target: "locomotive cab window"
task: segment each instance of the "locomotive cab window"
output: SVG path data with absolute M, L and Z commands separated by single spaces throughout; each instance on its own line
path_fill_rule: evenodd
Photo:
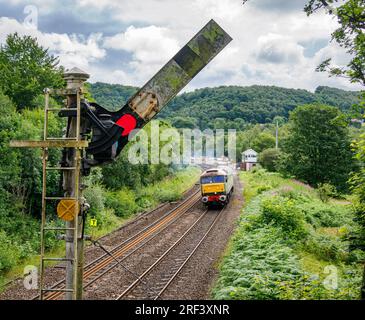
M 227 178 L 225 176 L 221 175 L 219 176 L 212 176 L 202 177 L 201 180 L 201 184 L 216 183 L 223 183 L 225 182 Z

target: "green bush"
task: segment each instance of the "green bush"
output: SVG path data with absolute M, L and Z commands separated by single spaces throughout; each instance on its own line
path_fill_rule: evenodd
M 361 262 L 365 261 L 365 252 L 364 250 L 356 249 L 351 251 L 350 250 L 348 257 L 348 262 L 351 263 L 363 263 Z
M 153 200 L 151 196 L 145 195 L 147 196 L 140 196 L 136 198 L 136 202 L 137 206 L 141 208 L 143 210 L 148 210 L 146 209 L 151 208 L 156 201 Z
M 250 172 L 255 175 L 253 176 L 260 177 L 265 176 L 267 172 L 266 169 L 262 168 L 262 166 L 258 165 L 254 166 L 251 170 Z
M 277 299 L 281 291 L 279 283 L 296 280 L 302 275 L 297 260 L 295 253 L 282 242 L 280 232 L 274 228 L 266 226 L 247 232 L 241 229 L 235 236 L 233 242 L 232 253 L 224 259 L 221 269 L 221 274 L 216 286 L 213 290 L 213 297 L 216 299 Z
M 89 211 L 90 215 L 95 216 L 96 216 L 102 212 L 105 208 L 106 200 L 106 193 L 102 186 L 98 185 L 92 185 L 85 189 L 84 194 L 86 201 L 90 206 L 90 210 Z
M 338 288 L 336 289 L 326 288 L 323 283 L 324 279 L 318 276 L 314 276 L 309 274 L 304 274 L 300 277 L 294 280 L 283 282 L 280 285 L 280 293 L 278 298 L 288 300 L 327 300 L 331 299 L 346 300 L 353 300 L 359 298 L 359 293 L 357 288 L 360 286 L 361 280 L 361 272 L 355 272 L 345 269 L 345 272 L 339 275 L 338 280 Z
M 297 209 L 293 200 L 289 200 L 282 197 L 277 196 L 270 198 L 265 199 L 262 203 L 262 222 L 269 224 L 273 224 L 273 225 L 281 228 L 285 236 L 290 238 L 297 239 L 302 239 L 306 237 L 308 233 L 305 224 L 304 216 L 301 211 Z
M 126 188 L 121 189 L 121 190 L 113 192 L 110 191 L 106 193 L 106 206 L 114 210 L 115 214 L 120 217 L 127 217 L 134 213 L 138 212 L 138 207 L 136 203 L 136 200 L 134 192 Z
M 302 192 L 300 192 L 294 189 L 293 187 L 289 186 L 284 186 L 280 188 L 279 187 L 278 194 L 279 195 L 286 198 L 290 200 L 294 200 L 296 205 L 302 203 L 309 203 L 313 200 L 308 195 Z
M 173 189 L 168 190 L 164 189 L 162 189 L 157 192 L 156 191 L 156 196 L 159 201 L 162 202 L 175 201 L 179 199 L 180 197 L 180 195 L 178 191 Z
M 220 275 L 212 292 L 214 299 L 358 299 L 361 280 L 363 254 L 358 250 L 349 253 L 349 243 L 346 236 L 358 227 L 352 219 L 354 215 L 350 206 L 342 203 L 332 202 L 325 203 L 319 200 L 315 190 L 261 170 L 255 173 L 245 173 L 240 175 L 244 180 L 244 197 L 250 199 L 246 204 L 238 226 L 230 244 L 230 251 L 220 265 Z M 330 264 L 338 271 L 338 289 L 327 288 L 323 282 L 327 275 L 323 269 Z M 276 185 L 279 187 L 266 192 L 257 192 L 261 185 L 271 186 Z
M 85 231 L 88 234 L 94 235 L 95 230 L 102 231 L 101 235 L 105 234 L 105 232 L 111 231 L 120 225 L 120 222 L 114 213 L 113 209 L 106 208 L 102 211 L 98 212 L 97 216 L 88 215 L 86 220 Z M 97 219 L 97 224 L 96 228 L 90 226 L 90 220 L 92 219 Z
M 12 243 L 6 233 L 2 231 L 0 231 L 0 273 L 1 273 L 8 270 L 12 267 L 17 263 L 20 256 L 20 253 L 18 248 L 16 244 Z
M 336 187 L 328 183 L 321 183 L 317 185 L 317 190 L 319 198 L 324 202 L 328 202 L 330 198 L 336 196 Z
M 268 185 L 261 185 L 257 187 L 257 193 L 260 194 L 271 189 L 272 189 L 272 187 Z
M 316 228 L 321 227 L 340 227 L 344 225 L 349 225 L 353 224 L 352 214 L 350 206 L 340 206 L 328 203 L 324 203 L 320 201 L 315 199 L 311 199 L 311 201 L 298 203 L 297 207 L 304 213 L 306 221 L 311 224 Z
M 269 171 L 274 172 L 272 171 L 276 171 L 276 162 L 279 158 L 280 154 L 280 150 L 275 148 L 270 148 L 263 150 L 259 155 L 259 161 L 262 166 Z
M 345 261 L 348 256 L 348 244 L 342 241 L 334 236 L 323 234 L 312 234 L 305 243 L 304 247 L 307 252 L 314 254 L 320 259 L 322 260 L 336 262 Z

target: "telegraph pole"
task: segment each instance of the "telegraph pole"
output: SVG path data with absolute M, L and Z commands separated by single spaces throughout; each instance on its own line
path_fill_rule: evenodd
M 82 238 L 83 222 L 83 218 L 65 222 L 67 227 L 65 240 L 66 242 L 66 266 L 66 289 L 71 290 L 66 293 L 66 300 L 71 300 L 75 299 L 82 300 L 83 284 L 84 247 L 84 239 Z M 68 148 L 66 152 L 66 157 L 67 165 L 78 168 L 75 170 L 65 170 L 63 173 L 63 188 L 65 192 L 65 197 L 72 197 L 81 198 L 81 175 L 80 171 L 81 161 L 81 148 Z M 84 83 L 90 75 L 77 68 L 73 68 L 65 73 L 64 77 L 66 81 L 66 89 L 77 90 L 82 91 Z M 66 138 L 82 138 L 80 135 L 83 130 L 83 123 L 78 123 L 77 117 L 70 117 Z M 67 94 L 67 108 L 75 108 L 80 101 L 77 101 L 77 95 L 73 94 Z M 74 234 L 73 228 L 77 228 L 77 246 L 75 249 Z M 80 209 L 82 212 L 82 206 L 79 202 Z M 73 266 L 74 262 L 78 265 Z
M 276 141 L 275 148 L 278 149 L 278 121 L 276 121 Z

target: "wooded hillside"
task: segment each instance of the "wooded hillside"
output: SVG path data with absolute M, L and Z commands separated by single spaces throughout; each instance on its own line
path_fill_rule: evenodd
M 321 86 L 316 89 L 314 93 L 301 89 L 290 89 L 272 86 L 263 86 L 255 85 L 250 87 L 230 86 L 223 86 L 212 88 L 205 88 L 182 94 L 173 99 L 164 109 L 158 117 L 163 118 L 168 118 L 175 127 L 223 128 L 229 128 L 244 129 L 247 123 L 270 123 L 277 116 L 288 118 L 289 112 L 299 105 L 308 104 L 317 102 L 337 107 L 344 111 L 350 110 L 351 105 L 358 102 L 358 92 L 344 90 Z M 118 109 L 138 89 L 135 87 L 101 83 L 90 84 L 90 91 L 97 102 L 108 109 Z

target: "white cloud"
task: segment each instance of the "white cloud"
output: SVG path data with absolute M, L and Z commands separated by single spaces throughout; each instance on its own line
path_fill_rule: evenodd
M 278 64 L 282 63 L 295 64 L 301 63 L 304 58 L 304 48 L 298 44 L 289 37 L 278 34 L 269 33 L 268 35 L 262 36 L 258 38 L 258 47 L 256 56 L 259 61 Z
M 204 17 L 213 17 L 216 19 L 221 19 L 226 21 L 230 21 L 234 20 L 239 19 L 242 13 L 242 9 L 243 9 L 241 1 L 236 1 L 226 0 L 222 1 L 210 0 L 194 0 L 191 5 L 191 10 L 203 14 Z
M 110 37 L 106 37 L 104 43 L 105 48 L 124 50 L 132 53 L 135 61 L 145 63 L 163 63 L 179 50 L 179 46 L 177 40 L 173 38 L 167 28 L 152 26 L 137 28 L 133 26 L 128 27 L 124 33 L 120 33 Z
M 243 6 L 241 0 L 123 0 L 119 1 L 109 0 L 81 0 L 72 6 L 76 11 L 85 13 L 99 11 L 101 17 L 108 17 L 105 25 L 118 24 L 122 26 L 120 32 L 104 37 L 100 33 L 83 38 L 78 35 L 73 35 L 36 32 L 44 44 L 59 54 L 63 63 L 76 65 L 88 69 L 92 75 L 91 80 L 107 81 L 135 85 L 142 85 L 169 59 L 207 22 L 213 17 L 234 39 L 192 82 L 187 89 L 206 86 L 235 84 L 240 85 L 263 84 L 301 88 L 313 90 L 319 85 L 331 85 L 355 90 L 359 88 L 340 78 L 328 78 L 328 74 L 315 72 L 316 66 L 325 58 L 334 57 L 334 63 L 341 65 L 346 64 L 349 58 L 342 49 L 329 42 L 330 36 L 337 26 L 336 20 L 322 12 L 309 17 L 301 10 L 307 0 L 279 1 L 259 0 L 249 1 Z M 122 57 L 131 57 L 128 61 L 115 67 L 94 63 L 102 60 L 108 63 L 108 51 L 111 49 L 119 51 Z M 42 13 L 52 10 L 56 12 L 62 1 L 52 0 L 45 5 L 39 0 L 34 1 Z M 15 21 L 8 20 L 5 27 L 0 27 L 0 41 L 6 29 L 11 29 Z M 319 50 L 313 47 L 315 43 L 325 44 L 330 43 Z M 18 3 L 28 3 L 24 0 L 9 0 Z M 304 52 L 309 48 L 311 53 L 305 56 Z
M 104 47 L 113 49 L 126 51 L 132 54 L 132 59 L 129 63 L 129 66 L 134 70 L 132 79 L 134 84 L 142 85 L 149 78 L 179 50 L 179 46 L 178 42 L 171 34 L 168 28 L 157 27 L 152 25 L 152 26 L 138 28 L 133 26 L 128 27 L 124 33 L 120 33 L 110 37 L 106 37 L 104 43 Z
M 135 83 L 135 78 L 131 74 L 124 71 L 125 70 L 117 69 L 110 72 L 107 72 L 102 68 L 91 65 L 88 71 L 91 75 L 90 81 L 95 82 L 104 82 L 114 84 L 128 84 Z
M 313 61 L 317 63 L 318 64 L 325 60 L 329 58 L 332 58 L 332 62 L 333 64 L 339 66 L 343 65 L 342 66 L 347 64 L 349 60 L 349 56 L 339 45 L 334 42 L 331 42 L 330 44 L 316 52 L 315 56 L 313 57 Z
M 0 43 L 4 43 L 8 34 L 16 32 L 20 35 L 29 35 L 36 38 L 40 45 L 46 48 L 49 48 L 50 52 L 55 55 L 60 57 L 61 64 L 68 68 L 75 66 L 82 68 L 86 71 L 94 61 L 101 59 L 105 57 L 105 49 L 101 48 L 99 44 L 102 38 L 102 34 L 92 34 L 87 38 L 73 34 L 72 35 L 52 33 L 43 33 L 36 29 L 28 28 L 14 19 L 10 19 L 5 17 L 0 17 Z

